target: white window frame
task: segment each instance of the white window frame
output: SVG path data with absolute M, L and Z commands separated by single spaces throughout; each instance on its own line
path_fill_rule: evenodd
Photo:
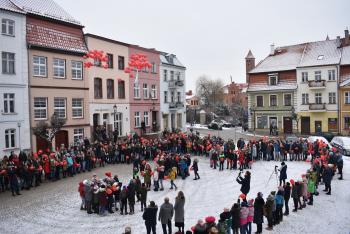
M 79 143 L 80 141 L 80 139 L 84 139 L 84 128 L 77 128 L 73 130 L 73 138 L 74 144 Z
M 33 70 L 33 76 L 36 77 L 47 77 L 47 57 L 41 56 L 33 56 L 32 60 Z M 37 66 L 39 74 L 38 72 L 36 75 L 35 69 Z M 39 60 L 37 64 L 35 61 L 36 57 Z M 42 70 L 40 69 L 44 68 L 44 74 L 41 73 Z M 41 62 L 43 62 L 44 60 L 44 63 Z M 42 60 L 43 58 L 43 61 Z
M 64 117 L 62 117 L 58 115 L 56 116 L 61 119 L 66 119 L 67 117 L 67 110 L 66 112 L 67 106 L 67 99 L 63 97 L 54 97 L 54 113 L 56 113 L 56 111 L 62 111 L 63 109 L 64 113 Z M 56 106 L 56 101 L 58 101 L 59 99 L 61 104 L 62 99 L 64 104 L 63 108 L 62 106 Z
M 303 93 L 302 96 L 302 105 L 308 105 L 309 103 L 309 94 L 307 93 Z
M 163 80 L 166 81 L 168 80 L 168 70 L 164 69 L 163 72 L 164 72 L 163 76 Z
M 151 98 L 153 99 L 157 99 L 157 88 L 155 84 L 154 84 L 152 85 L 151 86 Z
M 323 104 L 322 103 L 322 93 L 315 93 L 315 104 Z M 319 103 L 316 101 L 319 97 L 321 101 L 319 102 L 321 103 Z
M 114 130 L 116 130 L 117 128 L 118 132 L 118 136 L 121 136 L 122 134 L 122 128 L 123 130 L 122 123 L 122 113 L 118 112 L 117 112 L 114 118 Z
M 350 104 L 350 91 L 346 91 L 345 93 L 344 91 L 344 104 Z
M 256 100 L 256 107 L 264 107 L 264 96 L 262 95 L 256 95 L 255 98 L 256 96 L 255 100 L 256 98 L 255 102 Z M 262 106 L 258 106 L 258 97 L 262 96 L 260 97 L 262 97 Z
M 146 127 L 150 126 L 149 121 L 149 112 L 148 111 L 144 111 L 144 116 L 143 121 L 144 119 L 145 126 L 148 126 Z
M 321 81 L 322 79 L 322 72 L 319 70 L 314 72 L 314 77 L 315 81 Z M 317 78 L 318 76 L 319 78 L 320 79 Z
M 156 70 L 157 66 L 155 62 L 150 63 L 152 64 L 151 71 L 152 73 L 156 74 Z
M 329 92 L 328 94 L 329 100 L 329 104 L 336 104 L 336 92 Z
M 332 70 L 328 70 L 328 81 L 336 81 L 336 78 L 335 71 L 333 68 Z
M 84 118 L 84 99 L 82 98 L 72 98 L 72 117 L 73 119 L 77 119 Z M 75 116 L 75 111 L 81 111 L 81 115 L 79 116 Z M 80 101 L 80 105 L 75 105 L 78 104 L 79 104 Z
M 278 95 L 276 94 L 269 94 L 269 106 L 272 107 L 271 102 L 271 96 L 276 96 L 276 105 L 273 106 L 276 107 L 278 106 Z
M 34 113 L 33 111 L 34 119 L 35 120 L 47 120 L 48 118 L 48 101 L 47 97 L 34 97 L 33 104 Z M 45 100 L 45 107 L 35 107 L 36 98 L 37 100 L 40 99 L 41 99 L 40 103 L 43 100 Z M 35 114 L 35 110 L 39 110 L 40 112 L 44 110 L 45 112 L 45 117 L 36 117 Z
M 72 60 L 71 62 L 72 80 L 83 80 L 83 63 L 80 61 L 76 61 Z M 80 72 L 80 77 L 79 75 Z
M 2 55 L 2 74 L 12 75 L 16 74 L 16 57 L 15 53 L 14 53 L 3 51 L 1 57 Z M 10 64 L 14 65 L 13 66 L 13 72 L 10 72 Z M 13 59 L 9 57 L 11 56 L 9 55 L 13 55 Z M 6 71 L 3 70 L 6 69 Z M 5 62 L 5 67 L 4 65 Z
M 168 103 L 168 91 L 164 91 L 164 103 Z
M 66 61 L 65 59 L 57 58 L 53 58 L 53 77 L 59 79 L 65 79 L 66 77 Z M 60 75 L 62 74 L 60 74 L 62 70 L 63 68 L 63 76 Z M 60 64 L 63 60 L 63 64 L 64 65 Z M 55 73 L 58 72 L 57 74 Z
M 308 82 L 308 72 L 306 71 L 302 72 L 301 73 L 302 79 L 302 83 L 304 83 Z
M 3 35 L 15 37 L 15 21 L 10 19 L 3 18 L 1 22 L 1 34 Z M 10 29 L 11 26 L 12 28 L 12 33 L 13 34 L 9 33 Z M 5 25 L 5 31 L 3 31 L 4 27 Z
M 174 71 L 170 71 L 170 81 L 174 81 L 174 77 L 175 79 L 174 74 L 175 72 Z
M 182 102 L 181 97 L 181 92 L 177 92 L 177 103 L 181 103 Z
M 134 99 L 140 99 L 141 98 L 140 95 L 140 91 L 139 84 L 138 83 L 134 83 L 133 86 L 134 95 Z
M 13 114 L 17 113 L 15 111 L 15 93 L 4 93 L 3 96 L 3 102 L 4 106 L 3 111 L 4 114 Z M 13 97 L 10 96 L 13 95 Z M 10 110 L 13 109 L 13 111 Z M 13 108 L 10 107 L 12 106 Z
M 277 86 L 278 84 L 278 74 L 276 73 L 274 74 L 269 74 L 268 77 L 268 85 L 273 86 Z M 271 84 L 271 78 L 275 78 L 276 80 L 276 84 Z
M 148 84 L 147 83 L 143 83 L 143 98 L 145 99 L 149 99 L 149 93 Z
M 284 93 L 283 96 L 283 105 L 286 106 L 285 100 L 285 96 L 290 95 L 291 99 L 291 101 L 290 105 L 287 106 L 293 106 L 293 97 L 292 93 Z
M 5 129 L 4 135 L 5 137 L 5 149 L 11 149 L 16 148 L 16 129 L 10 128 L 12 129 Z M 7 140 L 8 144 L 7 146 L 6 142 Z M 13 145 L 12 142 L 12 137 L 13 139 Z
M 134 112 L 134 123 L 136 128 L 142 127 L 141 126 L 141 119 L 140 112 Z

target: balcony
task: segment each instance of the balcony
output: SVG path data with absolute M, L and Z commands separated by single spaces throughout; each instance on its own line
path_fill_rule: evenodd
M 309 104 L 309 111 L 314 112 L 321 112 L 326 111 L 326 104 L 324 103 L 319 104 L 315 103 L 311 104 Z
M 173 102 L 170 102 L 169 105 L 169 109 L 176 109 L 177 107 L 177 103 Z
M 324 80 L 317 81 L 315 80 L 311 80 L 313 81 L 308 81 L 308 85 L 310 89 L 324 89 L 326 86 L 326 81 Z
M 179 81 L 176 81 L 176 86 L 182 87 L 184 84 L 185 83 L 181 80 L 177 80 Z
M 168 84 L 168 87 L 171 89 L 175 89 L 176 87 L 176 81 L 172 80 L 170 80 Z
M 177 108 L 183 108 L 184 106 L 185 105 L 181 102 L 177 102 L 176 104 Z

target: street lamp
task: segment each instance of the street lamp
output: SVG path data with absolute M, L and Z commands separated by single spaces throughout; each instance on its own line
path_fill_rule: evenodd
M 255 136 L 256 125 L 255 120 L 255 113 L 256 109 L 255 111 L 255 106 L 254 104 L 251 108 L 250 106 L 250 113 L 251 115 L 253 111 L 253 118 L 254 122 L 253 120 L 254 125 L 253 129 L 254 135 Z
M 19 148 L 21 151 L 21 129 L 20 131 L 21 126 L 21 122 L 18 122 L 17 124 L 19 131 Z

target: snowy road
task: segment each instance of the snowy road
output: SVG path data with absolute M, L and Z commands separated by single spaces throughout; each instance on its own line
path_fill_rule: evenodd
M 132 226 L 133 233 L 140 234 L 145 233 L 144 223 L 141 217 L 140 204 L 136 204 L 135 215 L 122 216 L 118 214 L 114 214 L 103 217 L 96 215 L 90 215 L 80 210 L 80 200 L 77 187 L 79 181 L 91 177 L 92 173 L 85 173 L 75 177 L 51 183 L 47 183 L 30 191 L 23 191 L 23 195 L 15 198 L 11 197 L 9 192 L 0 194 L 0 233 L 95 233 L 99 232 L 108 233 L 122 233 L 126 226 Z M 341 181 L 334 179 L 332 183 L 332 196 L 324 195 L 323 186 L 320 187 L 320 196 L 315 197 L 314 206 L 295 213 L 291 213 L 272 233 L 349 233 L 350 229 L 350 172 L 350 160 L 345 161 L 344 176 L 345 180 Z M 238 197 L 240 187 L 235 181 L 238 171 L 221 171 L 210 169 L 208 159 L 200 159 L 199 167 L 201 179 L 197 181 L 192 181 L 193 175 L 185 180 L 176 180 L 179 190 L 183 190 L 187 199 L 185 209 L 185 227 L 189 229 L 198 219 L 211 215 L 217 217 L 224 207 L 231 207 Z M 251 187 L 251 191 L 247 198 L 254 198 L 259 191 L 263 192 L 265 198 L 271 190 L 276 187 L 276 181 L 272 180 L 266 184 L 276 162 L 258 162 L 253 165 Z M 117 173 L 124 184 L 131 175 L 131 166 L 119 165 L 94 170 L 101 178 L 105 171 L 112 171 L 113 174 Z M 166 195 L 173 202 L 177 192 L 169 190 L 169 182 L 165 181 L 165 191 L 148 193 L 148 200 L 154 200 L 159 207 Z M 296 179 L 309 168 L 309 164 L 302 162 L 288 162 L 288 178 Z M 157 232 L 161 234 L 161 226 L 158 222 Z

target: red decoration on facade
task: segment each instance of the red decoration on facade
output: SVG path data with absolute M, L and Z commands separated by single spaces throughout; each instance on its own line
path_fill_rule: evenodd
M 147 60 L 147 56 L 143 54 L 132 54 L 130 57 L 128 65 L 124 70 L 125 73 L 128 73 L 130 78 L 135 78 L 135 83 L 138 83 L 138 76 L 139 72 L 146 68 L 150 69 L 152 66 L 152 64 Z
M 109 68 L 108 67 L 108 62 L 107 64 L 108 59 L 106 55 L 105 55 L 103 51 L 95 50 L 90 50 L 83 58 L 86 60 L 90 59 L 93 61 L 88 61 L 84 62 L 84 68 L 89 68 L 93 66 L 100 66 L 105 69 Z

